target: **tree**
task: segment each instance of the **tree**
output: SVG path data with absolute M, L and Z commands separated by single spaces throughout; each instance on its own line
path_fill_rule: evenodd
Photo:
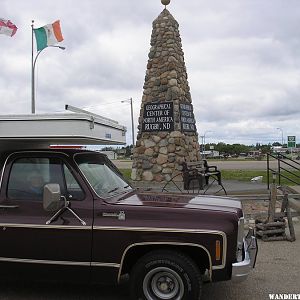
M 269 144 L 267 145 L 261 145 L 261 150 L 263 154 L 265 154 L 271 151 L 271 145 Z
M 130 157 L 132 154 L 133 145 L 127 145 L 126 147 L 122 147 L 123 150 L 125 150 L 124 156 L 126 157 Z

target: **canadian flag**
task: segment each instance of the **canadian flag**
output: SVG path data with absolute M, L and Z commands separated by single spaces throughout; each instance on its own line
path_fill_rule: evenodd
M 15 33 L 16 33 L 17 29 L 16 25 L 14 24 L 9 20 L 7 20 L 0 18 L 0 34 L 4 34 L 12 37 Z

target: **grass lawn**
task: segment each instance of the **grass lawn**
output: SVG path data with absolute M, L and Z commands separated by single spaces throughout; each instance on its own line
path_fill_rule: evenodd
M 131 180 L 131 169 L 119 169 L 121 173 L 122 173 L 126 180 L 129 180 L 127 181 Z
M 227 180 L 231 180 L 248 181 L 248 182 L 254 177 L 259 176 L 263 176 L 263 182 L 266 183 L 267 181 L 267 171 L 261 170 L 222 170 L 222 179 Z M 130 180 L 131 174 L 131 169 L 120 169 L 120 170 L 124 177 L 128 180 Z M 300 182 L 300 178 L 291 175 L 287 172 L 283 170 L 282 175 L 291 178 L 296 182 Z M 281 184 L 284 185 L 296 185 L 283 177 L 281 179 Z M 300 171 L 299 171 L 295 173 L 300 177 Z M 272 174 L 270 174 L 270 180 L 272 183 Z
M 253 178 L 257 176 L 263 176 L 263 182 L 266 182 L 267 180 L 267 172 L 263 170 L 223 170 L 221 171 L 222 175 L 222 178 L 225 180 L 234 180 L 245 181 L 249 181 Z
M 259 170 L 222 170 L 222 178 L 225 180 L 232 180 L 249 181 L 254 177 L 259 176 L 263 176 L 263 182 L 267 184 L 267 171 Z M 296 178 L 298 176 L 300 177 L 300 171 L 296 172 L 292 172 L 296 175 L 294 176 L 286 171 L 282 171 L 281 175 L 281 185 L 294 185 L 296 184 L 292 182 L 285 178 L 283 177 L 285 176 L 295 181 L 296 182 L 300 183 L 300 178 Z M 272 175 L 270 172 L 270 182 L 272 182 Z M 278 179 L 277 177 L 277 181 L 278 183 Z

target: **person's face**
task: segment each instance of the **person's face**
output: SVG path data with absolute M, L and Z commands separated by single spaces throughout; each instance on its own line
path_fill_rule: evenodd
M 41 177 L 36 175 L 37 176 L 33 176 L 31 179 L 31 183 L 32 187 L 41 187 L 43 182 L 42 183 L 42 179 Z

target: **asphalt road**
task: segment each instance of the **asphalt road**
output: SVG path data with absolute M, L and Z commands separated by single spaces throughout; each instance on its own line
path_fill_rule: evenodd
M 297 240 L 292 243 L 287 241 L 275 242 L 263 242 L 259 241 L 259 250 L 256 267 L 247 280 L 241 283 L 224 282 L 204 284 L 202 299 L 209 300 L 221 300 L 225 299 L 234 300 L 254 300 L 265 300 L 269 299 L 269 293 L 275 294 L 276 293 L 300 293 L 300 257 L 299 253 L 300 245 L 300 224 L 298 221 L 295 225 Z M 11 283 L 0 283 L 0 299 L 11 300 L 20 300 L 18 299 L 35 300 L 48 299 L 57 300 L 129 300 L 126 284 L 119 287 L 105 286 L 99 286 L 54 284 L 42 284 L 34 283 L 26 284 L 9 282 Z
M 224 169 L 233 170 L 241 170 L 245 169 L 252 170 L 266 170 L 267 168 L 267 161 L 247 160 L 211 160 L 210 162 L 209 160 L 209 165 L 215 165 L 217 166 L 219 170 L 226 170 Z M 123 160 L 113 160 L 113 162 L 118 168 L 123 169 L 131 169 L 132 165 L 132 161 L 128 160 L 129 161 Z M 277 165 L 278 165 L 277 161 L 270 161 L 270 167 L 273 169 L 277 169 Z M 288 165 L 284 167 L 288 168 Z

